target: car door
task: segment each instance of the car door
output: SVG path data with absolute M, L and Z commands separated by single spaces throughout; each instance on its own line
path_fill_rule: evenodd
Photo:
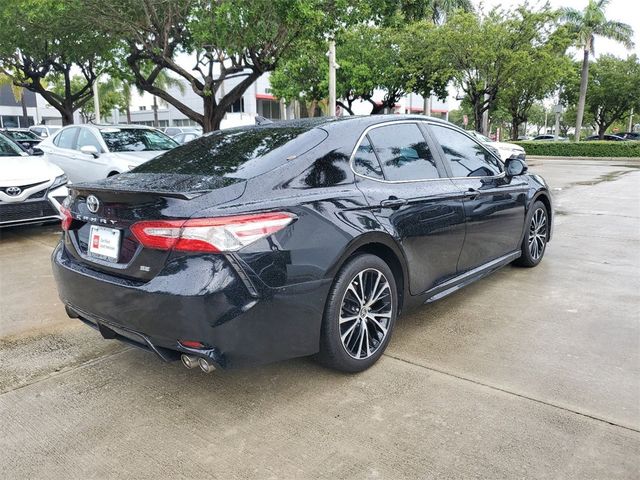
M 524 176 L 508 178 L 504 175 L 502 162 L 482 145 L 470 136 L 461 131 L 443 124 L 431 123 L 428 128 L 437 143 L 452 181 L 464 194 L 464 207 L 466 223 L 466 236 L 458 264 L 458 272 L 462 273 L 513 252 L 519 249 L 524 226 L 528 184 Z
M 41 144 L 40 148 L 47 153 L 49 161 L 59 166 L 67 175 L 72 183 L 79 181 L 75 177 L 75 149 L 76 139 L 78 131 L 78 127 L 68 127 L 63 129 L 54 137 L 52 142 Z
M 456 267 L 464 239 L 464 216 L 461 192 L 447 176 L 446 171 L 433 150 L 419 121 L 398 121 L 369 127 L 361 138 L 352 157 L 352 164 L 357 176 L 357 186 L 364 194 L 376 218 L 401 244 L 406 257 L 411 295 L 419 294 L 431 289 L 456 274 Z
M 79 127 L 79 131 L 75 148 L 74 165 L 74 175 L 79 179 L 76 181 L 92 181 L 105 178 L 110 172 L 106 161 L 105 150 L 101 143 L 91 129 L 86 127 Z M 84 146 L 90 146 L 95 147 L 98 152 L 98 157 L 91 154 L 83 153 L 80 149 Z

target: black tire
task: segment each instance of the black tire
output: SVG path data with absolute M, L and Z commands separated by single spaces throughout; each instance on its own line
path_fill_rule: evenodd
M 335 277 L 327 299 L 321 330 L 320 351 L 316 357 L 318 361 L 327 367 L 346 372 L 359 372 L 368 368 L 378 360 L 388 345 L 396 320 L 398 308 L 398 295 L 396 283 L 392 272 L 388 265 L 379 257 L 369 254 L 359 254 L 346 262 Z M 355 320 L 347 320 L 352 314 Z M 364 302 L 357 301 L 364 296 Z M 342 343 L 344 335 L 347 343 Z M 339 323 L 342 315 L 343 323 Z
M 549 230 L 550 228 L 549 217 L 546 205 L 540 201 L 536 201 L 532 206 L 526 218 L 526 227 L 521 246 L 521 256 L 513 263 L 516 265 L 529 268 L 537 266 L 542 261 L 549 238 Z M 544 225 L 540 225 L 540 214 L 544 220 Z M 535 246 L 531 245 L 531 241 L 536 242 Z

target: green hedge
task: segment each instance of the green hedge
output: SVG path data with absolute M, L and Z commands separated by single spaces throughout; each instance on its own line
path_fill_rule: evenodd
M 556 141 L 524 141 L 522 142 L 513 142 L 523 147 L 527 155 L 536 156 L 575 157 L 640 157 L 640 141 L 584 141 L 580 142 Z

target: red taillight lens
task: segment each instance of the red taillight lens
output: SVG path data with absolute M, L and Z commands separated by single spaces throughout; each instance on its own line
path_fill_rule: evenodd
M 142 245 L 148 248 L 167 250 L 171 249 L 182 251 L 207 252 L 212 253 L 234 251 L 280 230 L 288 225 L 294 220 L 295 216 L 289 213 L 281 212 L 272 212 L 249 215 L 183 220 L 153 221 L 143 221 L 132 225 L 131 231 Z
M 61 212 L 62 216 L 61 227 L 63 231 L 68 231 L 70 228 L 73 221 L 73 218 L 70 211 L 67 207 L 63 206 L 61 206 Z

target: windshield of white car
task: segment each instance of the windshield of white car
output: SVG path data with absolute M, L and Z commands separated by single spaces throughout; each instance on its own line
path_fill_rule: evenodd
M 476 138 L 482 142 L 487 143 L 492 143 L 495 141 L 477 132 L 475 132 L 473 133 Z
M 110 152 L 129 152 L 152 151 L 159 151 L 170 150 L 179 144 L 166 135 L 158 131 L 149 129 L 124 129 L 115 128 L 111 129 L 102 129 L 100 132 Z
M 11 141 L 2 135 L 0 135 L 0 157 L 13 156 L 19 156 L 23 155 L 23 150 L 21 149 Z

